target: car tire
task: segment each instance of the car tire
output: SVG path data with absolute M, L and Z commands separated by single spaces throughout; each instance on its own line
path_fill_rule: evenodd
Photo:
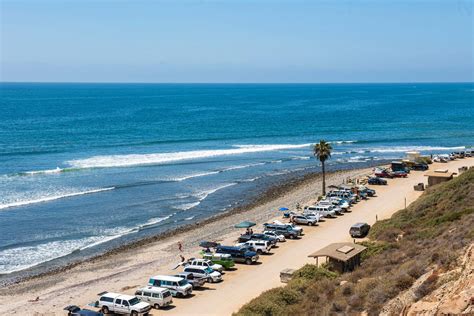
M 295 239 L 296 236 L 292 235 L 290 235 L 290 239 Z
M 252 264 L 252 260 L 250 259 L 246 259 L 245 262 L 247 265 L 251 265 Z
M 132 311 L 131 316 L 138 316 L 138 312 L 136 311 Z
M 109 312 L 109 311 L 108 307 L 104 306 L 103 306 L 101 310 L 103 314 L 108 314 Z
M 258 249 L 257 252 L 257 254 L 262 255 L 262 253 L 263 253 L 261 249 Z
M 158 310 L 158 308 L 159 310 L 161 306 L 159 304 L 155 304 L 154 307 L 154 308 Z
M 209 277 L 207 281 L 210 283 L 214 283 L 212 277 Z
M 308 222 L 308 226 L 312 226 L 313 225 L 312 222 Z

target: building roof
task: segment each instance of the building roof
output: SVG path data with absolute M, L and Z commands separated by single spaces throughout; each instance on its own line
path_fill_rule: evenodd
M 433 171 L 428 171 L 430 172 L 425 173 L 425 176 L 432 177 L 445 178 L 449 178 L 454 177 L 452 176 L 458 173 L 453 172 L 447 172 L 445 173 Z
M 340 261 L 347 261 L 359 254 L 367 248 L 358 244 L 351 243 L 345 242 L 347 243 L 334 243 L 327 246 L 309 255 L 308 257 L 328 257 L 333 258 Z

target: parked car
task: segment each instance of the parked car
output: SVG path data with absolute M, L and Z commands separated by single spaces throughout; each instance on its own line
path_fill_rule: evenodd
M 294 224 L 295 223 L 283 223 L 278 220 L 274 220 L 273 223 L 273 224 L 286 226 L 297 232 L 299 236 L 303 234 L 303 228 Z
M 109 292 L 103 292 L 98 294 L 99 296 L 98 307 L 100 307 L 102 312 L 105 314 L 112 312 L 116 314 L 128 315 L 139 316 L 147 315 L 151 309 L 150 304 L 141 301 L 135 296 L 121 294 Z
M 358 197 L 348 190 L 332 190 L 326 194 L 326 197 L 337 197 L 342 198 L 348 201 L 350 204 L 357 203 L 358 199 Z
M 172 294 L 168 289 L 159 287 L 150 286 L 146 286 L 137 290 L 134 295 L 141 300 L 139 301 L 145 302 L 157 309 L 168 306 L 172 303 Z
M 222 277 L 221 273 L 212 269 L 208 267 L 200 266 L 195 266 L 191 265 L 184 268 L 184 272 L 194 273 L 192 274 L 197 277 L 206 278 L 209 283 L 214 283 L 222 281 Z
M 262 234 L 254 234 L 248 235 L 250 234 L 244 234 L 246 235 L 241 235 L 238 240 L 240 244 L 241 243 L 244 243 L 250 240 L 264 240 L 269 242 L 271 246 L 275 246 L 277 242 L 277 239 L 271 236 L 266 235 Z
M 379 177 L 372 177 L 368 179 L 368 184 L 373 185 L 387 185 L 387 181 L 386 180 Z
M 304 209 L 303 213 L 305 214 L 310 213 L 314 213 L 318 214 L 323 217 L 334 217 L 336 216 L 336 212 L 335 211 L 331 206 L 327 205 L 313 205 L 311 206 L 305 206 Z
M 393 171 L 395 172 L 391 172 L 392 176 L 395 178 L 406 178 L 408 176 L 406 172 L 402 171 Z
M 177 274 L 176 273 L 175 277 L 179 277 L 185 279 L 192 287 L 192 289 L 203 287 L 207 280 L 207 279 L 202 277 L 198 277 L 194 276 L 194 274 L 190 272 L 182 272 Z
M 169 289 L 173 297 L 186 297 L 192 293 L 192 286 L 184 278 L 172 276 L 162 275 L 158 275 L 150 278 L 148 284 L 149 286 L 163 287 Z
M 353 225 L 352 225 L 349 231 L 351 237 L 366 237 L 370 229 L 370 225 L 366 223 L 357 223 Z
M 317 225 L 318 220 L 314 217 L 302 215 L 295 215 L 297 216 L 293 216 L 292 221 L 297 224 L 302 224 L 310 226 L 315 225 Z
M 325 199 L 329 199 L 335 206 L 340 208 L 345 211 L 347 211 L 350 207 L 351 206 L 349 201 L 345 199 L 337 197 L 328 197 Z
M 214 263 L 210 260 L 206 259 L 192 258 L 188 260 L 188 264 L 191 265 L 195 266 L 208 267 L 216 271 L 221 272 L 225 269 L 224 268 L 222 265 Z
M 394 177 L 393 173 L 389 172 L 386 170 L 376 170 L 374 174 L 376 177 L 383 178 L 394 178 Z
M 438 155 L 440 156 L 434 156 L 433 158 L 433 162 L 446 163 L 449 161 L 449 157 Z
M 429 169 L 429 166 L 427 164 L 421 163 L 416 163 L 411 166 L 412 171 L 413 170 L 420 171 L 424 171 Z
M 216 248 L 216 253 L 225 254 L 229 254 L 234 261 L 236 262 L 245 263 L 249 265 L 257 262 L 259 257 L 257 253 L 256 252 L 251 250 L 247 247 L 224 246 L 221 245 Z
M 270 253 L 272 246 L 268 241 L 262 240 L 249 240 L 244 243 L 237 244 L 236 246 L 247 246 L 252 250 L 256 252 L 260 255 L 266 253 Z
M 74 305 L 69 305 L 65 307 L 64 310 L 68 311 L 68 316 L 104 316 L 104 314 L 100 312 L 97 312 L 92 310 L 86 309 L 82 309 L 78 306 Z
M 357 187 L 359 191 L 365 192 L 369 197 L 374 197 L 376 195 L 376 191 L 367 187 L 363 185 L 360 185 Z
M 333 202 L 329 200 L 325 199 L 321 200 L 317 203 L 317 206 L 321 206 L 328 207 L 329 210 L 332 210 L 336 213 L 334 214 L 340 215 L 344 213 L 343 209 L 337 206 L 335 206 Z
M 297 238 L 299 235 L 299 233 L 291 228 L 285 225 L 281 225 L 265 223 L 264 225 L 265 231 L 272 231 L 278 234 L 282 235 L 286 238 L 293 239 Z
M 202 255 L 204 259 L 211 260 L 212 263 L 219 264 L 225 268 L 226 270 L 231 268 L 235 266 L 235 262 L 229 254 L 215 253 L 203 253 L 203 255 Z
M 264 235 L 276 238 L 278 241 L 279 242 L 285 242 L 286 240 L 285 236 L 274 231 L 264 231 L 263 233 Z

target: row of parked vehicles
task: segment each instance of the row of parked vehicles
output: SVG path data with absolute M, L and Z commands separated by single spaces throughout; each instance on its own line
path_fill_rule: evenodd
M 200 253 L 203 258 L 192 258 L 177 265 L 175 269 L 182 266 L 182 271 L 171 275 L 156 275 L 149 278 L 147 285 L 136 290 L 134 295 L 130 295 L 111 292 L 103 292 L 98 294 L 99 298 L 95 305 L 102 311 L 98 312 L 73 306 L 66 307 L 69 315 L 80 316 L 93 316 L 111 313 L 137 316 L 148 315 L 152 308 L 159 309 L 171 305 L 174 297 L 187 297 L 191 295 L 194 289 L 204 287 L 206 283 L 222 282 L 225 271 L 233 268 L 237 262 L 249 265 L 257 263 L 261 255 L 268 254 L 280 242 L 284 242 L 288 239 L 297 239 L 303 235 L 303 228 L 297 225 L 315 226 L 324 217 L 334 217 L 348 211 L 353 204 L 376 194 L 375 190 L 370 189 L 364 186 L 350 187 L 341 186 L 330 191 L 325 198 L 314 205 L 305 206 L 301 213 L 290 212 L 284 215 L 291 218 L 291 223 L 284 223 L 277 220 L 263 225 L 263 233 L 247 233 L 240 236 L 236 245 L 222 245 L 212 242 L 201 241 L 200 245 L 203 249 Z M 363 226 L 359 233 L 366 233 Z
M 454 152 L 447 154 L 437 155 L 433 156 L 433 162 L 437 162 L 446 163 L 453 160 L 457 159 L 461 159 L 469 157 L 474 157 L 474 150 L 465 150 L 467 151 Z

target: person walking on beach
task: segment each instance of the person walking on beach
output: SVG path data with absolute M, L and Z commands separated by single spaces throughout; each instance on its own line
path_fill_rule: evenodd
M 181 253 L 183 251 L 182 247 L 182 243 L 180 242 L 178 242 L 178 248 Z

